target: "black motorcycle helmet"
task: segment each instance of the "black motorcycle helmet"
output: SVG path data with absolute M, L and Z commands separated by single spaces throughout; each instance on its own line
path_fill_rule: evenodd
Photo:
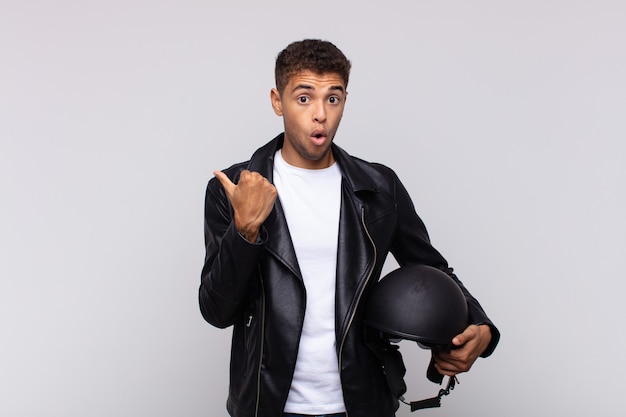
M 444 272 L 436 268 L 425 265 L 411 265 L 399 268 L 389 273 L 374 286 L 367 301 L 365 312 L 365 323 L 391 337 L 415 341 L 423 346 L 430 347 L 445 348 L 450 346 L 453 337 L 463 332 L 468 324 L 468 309 L 466 299 L 459 286 Z
M 366 301 L 364 316 L 366 327 L 366 342 L 370 348 L 382 361 L 390 389 L 397 398 L 404 402 L 402 395 L 407 391 L 403 379 L 406 371 L 398 347 L 390 342 L 404 339 L 414 341 L 424 348 L 446 350 L 453 349 L 452 339 L 465 330 L 468 324 L 468 310 L 466 298 L 459 286 L 448 274 L 436 268 L 425 265 L 409 265 L 397 269 L 389 273 L 374 285 Z M 454 388 L 456 377 L 451 377 L 445 390 L 441 389 L 437 397 L 410 403 L 412 412 L 418 409 L 440 406 L 440 398 Z M 444 377 L 435 370 L 432 361 L 426 374 L 431 381 L 441 383 Z

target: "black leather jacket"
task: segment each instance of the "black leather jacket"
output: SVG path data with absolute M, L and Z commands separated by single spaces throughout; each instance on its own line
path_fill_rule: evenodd
M 206 194 L 205 221 L 206 257 L 202 273 L 199 299 L 202 316 L 212 325 L 223 328 L 233 325 L 228 412 L 235 417 L 278 417 L 282 415 L 293 375 L 305 310 L 306 293 L 284 216 L 278 198 L 272 212 L 266 221 L 256 244 L 250 244 L 238 234 L 234 226 L 232 208 L 219 181 L 214 178 L 209 181 Z M 400 265 L 416 263 L 428 264 L 444 270 L 456 280 L 466 294 L 472 323 L 485 323 L 491 325 L 494 333 L 491 345 L 482 356 L 490 354 L 497 342 L 497 332 L 476 300 L 453 274 L 446 261 L 431 245 L 424 225 L 416 213 L 408 194 L 393 171 L 382 165 L 369 163 L 353 157 L 334 144 L 332 151 L 343 173 L 336 285 L 336 347 L 344 400 L 348 417 L 376 417 L 391 416 L 398 407 L 398 401 L 391 395 L 379 362 L 363 342 L 362 306 L 369 290 L 379 278 L 387 253 L 391 252 Z M 274 153 L 282 146 L 282 134 L 255 152 L 248 162 L 235 165 L 224 171 L 235 184 L 242 169 L 258 172 L 272 182 Z

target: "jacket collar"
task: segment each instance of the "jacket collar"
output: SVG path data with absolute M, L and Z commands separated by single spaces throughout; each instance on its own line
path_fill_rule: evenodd
M 279 199 L 277 199 L 274 208 L 265 222 L 265 226 L 269 234 L 269 238 L 266 244 L 266 250 L 271 253 L 292 271 L 296 276 L 302 279 L 294 248 L 291 239 L 277 239 L 272 237 L 289 235 L 289 230 L 283 210 Z M 376 192 L 377 188 L 374 183 L 358 163 L 359 160 L 352 157 L 338 146 L 332 144 L 332 151 L 341 169 L 344 183 L 343 190 L 350 190 L 353 198 L 350 198 L 349 194 L 342 194 L 343 206 L 355 201 L 356 194 L 363 191 Z M 273 172 L 274 156 L 278 149 L 282 147 L 285 135 L 282 133 L 255 152 L 248 163 L 248 170 L 258 172 L 273 183 Z M 344 225 L 351 224 L 359 224 L 358 214 L 354 217 L 358 210 L 342 210 L 341 221 Z M 362 265 L 353 265 L 340 267 L 343 263 L 339 267 L 338 274 L 343 274 L 347 270 L 357 271 L 366 268 Z M 340 245 L 339 252 L 349 250 Z M 348 232 L 344 229 L 343 233 Z
M 371 179 L 347 152 L 340 147 L 333 143 L 331 149 L 335 158 L 341 169 L 344 178 L 350 187 L 354 192 L 365 191 L 377 191 L 377 188 Z M 268 143 L 256 151 L 251 158 L 248 165 L 248 170 L 258 172 L 273 183 L 273 172 L 274 156 L 278 149 L 282 148 L 284 140 L 284 133 L 281 133 Z

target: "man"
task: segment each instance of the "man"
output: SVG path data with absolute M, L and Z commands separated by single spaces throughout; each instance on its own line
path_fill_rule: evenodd
M 348 415 L 352 417 L 392 417 L 399 401 L 391 395 L 380 362 L 364 343 L 363 306 L 369 291 L 379 278 L 387 254 L 391 252 L 400 265 L 427 264 L 447 272 L 465 292 L 471 317 L 469 327 L 452 341 L 459 347 L 448 353 L 434 353 L 435 369 L 444 376 L 467 371 L 479 356 L 488 356 L 496 346 L 499 334 L 478 303 L 455 276 L 443 257 L 434 249 L 406 191 L 391 169 L 352 157 L 333 143 L 346 103 L 350 63 L 332 43 L 313 39 L 292 43 L 278 55 L 275 68 L 276 86 L 269 94 L 274 112 L 284 120 L 284 132 L 254 153 L 250 160 L 215 173 L 207 188 L 205 212 L 206 255 L 199 294 L 201 314 L 210 323 L 221 328 L 233 325 L 228 412 L 235 417 L 278 417 L 284 415 Z

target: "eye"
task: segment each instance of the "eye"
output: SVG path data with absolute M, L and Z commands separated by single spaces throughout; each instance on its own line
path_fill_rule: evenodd
M 340 100 L 339 97 L 335 96 L 333 96 L 329 97 L 329 103 L 334 104 L 338 104 Z
M 306 96 L 299 96 L 297 99 L 299 103 L 307 103 L 309 100 L 310 99 Z

